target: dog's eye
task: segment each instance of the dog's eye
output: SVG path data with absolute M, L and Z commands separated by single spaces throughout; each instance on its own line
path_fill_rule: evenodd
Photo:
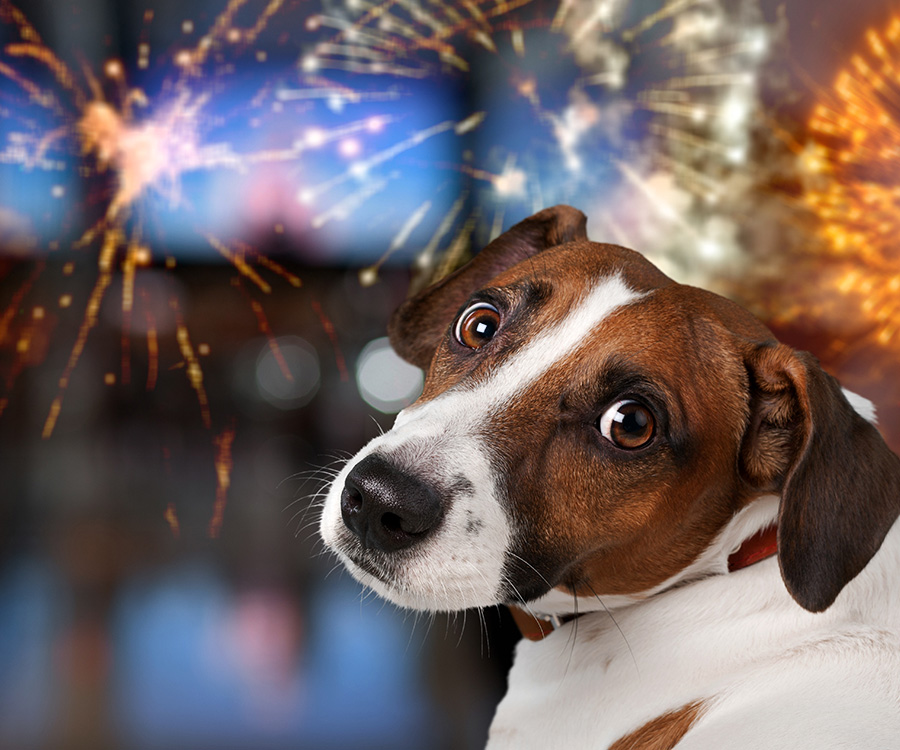
M 471 349 L 477 349 L 487 344 L 494 336 L 500 325 L 500 312 L 493 306 L 483 301 L 472 305 L 465 310 L 458 319 L 455 329 L 455 336 L 458 342 Z
M 655 420 L 650 410 L 639 402 L 632 400 L 621 400 L 609 407 L 598 420 L 598 428 L 603 436 L 619 448 L 628 449 L 635 449 L 645 446 L 653 438 L 655 429 Z

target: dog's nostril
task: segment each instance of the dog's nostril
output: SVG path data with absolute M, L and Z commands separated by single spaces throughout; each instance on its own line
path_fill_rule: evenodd
M 359 490 L 354 487 L 345 487 L 342 492 L 341 498 L 342 510 L 348 513 L 358 513 L 362 510 L 363 498 Z
M 422 523 L 418 523 L 413 519 L 407 519 L 397 514 L 391 512 L 387 512 L 382 515 L 380 519 L 381 526 L 392 535 L 399 537 L 403 536 L 414 537 L 420 535 L 428 530 L 427 524 L 423 529 Z
M 365 500 L 361 491 L 351 484 L 347 484 L 342 491 L 340 504 L 342 517 L 346 526 L 361 538 L 365 542 L 367 534 L 368 523 L 365 511 Z
M 393 513 L 385 513 L 381 518 L 381 525 L 387 530 L 392 533 L 408 533 L 406 529 L 403 528 L 403 521 L 399 516 Z

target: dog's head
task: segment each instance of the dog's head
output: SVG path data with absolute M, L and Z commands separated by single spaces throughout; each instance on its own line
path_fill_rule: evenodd
M 414 608 L 443 610 L 536 600 L 554 589 L 582 596 L 640 594 L 676 577 L 696 560 L 736 514 L 762 495 L 780 494 L 778 549 L 783 579 L 794 598 L 808 610 L 823 611 L 873 556 L 900 511 L 900 462 L 811 356 L 782 346 L 751 314 L 720 296 L 673 282 L 639 254 L 620 247 L 587 241 L 583 213 L 563 205 L 542 211 L 500 236 L 463 268 L 407 301 L 396 313 L 388 331 L 397 353 L 428 372 L 422 397 L 399 415 L 392 430 L 369 443 L 342 471 L 326 497 L 320 532 L 357 578 L 396 603 Z

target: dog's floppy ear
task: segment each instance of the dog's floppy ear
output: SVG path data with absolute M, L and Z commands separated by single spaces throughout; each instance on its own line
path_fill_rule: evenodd
M 900 459 L 889 449 L 876 429 L 853 409 L 835 379 L 823 371 L 814 356 L 777 343 L 755 347 L 746 359 L 750 376 L 751 422 L 744 442 L 741 462 L 746 478 L 761 490 L 781 490 L 778 536 L 778 558 L 786 588 L 800 605 L 812 612 L 824 611 L 876 553 L 900 511 Z
M 548 248 L 579 239 L 586 239 L 586 217 L 582 212 L 569 206 L 559 205 L 539 212 L 517 224 L 489 244 L 470 262 L 452 274 L 425 289 L 399 307 L 389 324 L 388 331 L 392 346 L 399 355 L 416 366 L 427 370 L 434 353 L 454 315 L 471 294 L 507 268 Z

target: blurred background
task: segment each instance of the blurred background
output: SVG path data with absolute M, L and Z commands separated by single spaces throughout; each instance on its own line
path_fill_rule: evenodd
M 550 204 L 568 202 L 588 213 L 591 238 L 635 247 L 677 280 L 714 289 L 753 309 L 787 343 L 813 352 L 845 385 L 875 401 L 888 443 L 900 447 L 900 253 L 900 19 L 886 3 L 831 0 L 183 0 L 0 0 L 0 748 L 481 748 L 517 635 L 503 611 L 429 616 L 401 612 L 362 591 L 317 542 L 317 495 L 335 466 L 390 423 L 421 389 L 422 374 L 393 356 L 384 338 L 387 319 L 408 291 L 463 261 L 511 224 Z

